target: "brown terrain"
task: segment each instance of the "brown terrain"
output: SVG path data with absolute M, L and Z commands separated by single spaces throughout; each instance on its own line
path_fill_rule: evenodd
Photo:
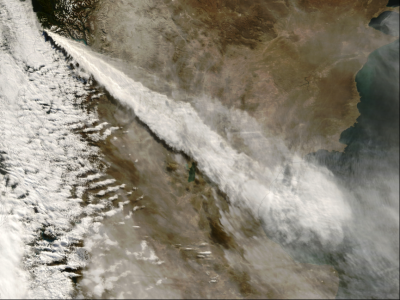
M 292 298 L 333 299 L 337 292 L 339 281 L 338 274 L 332 266 L 298 263 L 279 245 L 266 237 L 260 223 L 250 212 L 232 205 L 224 194 L 197 170 L 195 182 L 188 182 L 190 159 L 184 154 L 173 151 L 155 137 L 129 110 L 122 106 L 99 86 L 96 91 L 103 91 L 104 95 L 87 99 L 84 109 L 97 110 L 99 120 L 92 126 L 105 122 L 111 127 L 120 127 L 104 141 L 91 141 L 101 149 L 102 161 L 99 167 L 105 169 L 108 177 L 118 180 L 112 185 L 126 185 L 117 192 L 118 199 L 113 200 L 113 207 L 123 206 L 123 212 L 101 220 L 106 234 L 113 242 L 96 242 L 96 236 L 89 236 L 84 243 L 86 248 L 90 246 L 91 262 L 82 272 L 84 279 L 77 281 L 83 296 L 91 298 L 113 298 L 117 297 L 132 298 L 257 298 L 288 299 Z M 130 255 L 139 251 L 143 240 L 154 250 L 157 258 L 154 263 Z M 83 195 L 86 204 L 95 205 L 112 194 L 101 196 L 95 195 L 105 187 L 88 188 Z M 96 284 L 113 280 L 113 285 L 104 284 L 106 290 L 96 293 Z M 93 139 L 92 132 L 79 131 L 85 139 Z M 99 177 L 92 185 L 105 179 Z M 161 284 L 156 283 L 159 278 L 163 280 Z
M 92 49 L 109 56 L 109 62 L 150 88 L 179 101 L 188 101 L 201 112 L 199 97 L 214 99 L 229 110 L 247 111 L 261 126 L 263 135 L 282 137 L 290 149 L 305 154 L 320 149 L 341 150 L 345 147 L 338 142 L 341 131 L 354 124 L 359 114 L 357 108 L 359 100 L 354 77 L 372 51 L 396 39 L 368 27 L 369 20 L 384 11 L 387 0 L 295 0 L 291 1 L 177 0 L 113 0 L 105 1 L 99 0 L 89 17 L 86 39 Z M 123 223 L 119 214 L 102 220 L 108 236 L 119 245 L 115 247 L 101 246 L 92 248 L 92 260 L 78 283 L 84 296 L 99 298 L 123 297 L 134 298 L 335 298 L 339 284 L 338 274 L 332 266 L 298 263 L 279 245 L 266 237 L 259 221 L 247 211 L 233 206 L 211 181 L 197 171 L 195 182 L 188 183 L 189 157 L 170 149 L 135 118 L 134 114 L 106 93 L 98 99 L 87 99 L 87 109 L 96 109 L 100 123 L 121 127 L 104 141 L 92 141 L 101 149 L 108 176 L 125 185 L 114 202 L 116 207 L 125 201 Z M 128 256 L 139 249 L 143 240 L 155 251 L 158 258 L 154 263 Z M 94 292 L 98 282 L 116 278 L 117 274 L 126 274 L 103 291 Z M 215 129 L 224 137 L 230 121 L 229 112 Z M 234 147 L 246 153 L 247 149 L 235 132 L 231 132 Z M 83 195 L 88 204 L 97 204 L 96 189 Z M 161 284 L 155 283 L 157 278 L 166 278 Z M 99 268 L 110 270 L 100 273 Z
M 96 9 L 89 19 L 91 33 L 89 43 L 93 49 L 117 59 L 122 69 L 129 74 L 129 70 L 140 69 L 141 74 L 135 78 L 153 89 L 168 94 L 178 100 L 196 102 L 196 97 L 205 96 L 217 99 L 226 107 L 243 110 L 255 118 L 262 126 L 264 135 L 282 136 L 290 148 L 304 154 L 323 148 L 340 151 L 345 147 L 338 141 L 341 132 L 355 123 L 359 114 L 356 106 L 359 100 L 354 77 L 373 50 L 396 39 L 367 26 L 370 20 L 389 8 L 385 7 L 387 0 L 337 0 L 325 1 L 309 0 L 287 1 L 183 0 L 114 1 L 99 1 Z M 144 72 L 153 79 L 146 82 Z

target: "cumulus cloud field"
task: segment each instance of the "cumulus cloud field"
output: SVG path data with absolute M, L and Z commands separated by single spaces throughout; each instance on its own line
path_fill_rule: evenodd
M 64 298 L 73 296 L 72 274 L 64 270 L 85 266 L 86 258 L 81 248 L 74 245 L 100 224 L 94 223 L 95 207 L 82 207 L 80 197 L 72 198 L 70 192 L 73 186 L 82 185 L 81 177 L 89 170 L 99 173 L 94 163 L 89 161 L 89 157 L 98 154 L 96 149 L 72 133 L 72 129 L 94 126 L 85 131 L 95 133 L 108 124 L 96 124 L 96 116 L 84 113 L 74 106 L 90 91 L 86 82 L 75 79 L 63 55 L 46 42 L 39 29 L 29 4 L 17 1 L 0 0 L 0 134 L 1 167 L 6 171 L 0 173 L 0 233 L 2 240 L 0 248 L 0 298 Z M 374 231 L 369 233 L 364 230 L 377 217 L 391 216 L 388 220 L 398 229 L 398 218 L 393 213 L 396 209 L 396 186 L 390 178 L 391 191 L 389 204 L 376 215 L 364 212 L 369 205 L 375 205 L 380 202 L 369 194 L 362 193 L 361 201 L 324 166 L 308 162 L 288 150 L 282 140 L 260 136 L 255 149 L 264 149 L 262 154 L 254 150 L 252 155 L 240 153 L 213 128 L 212 121 L 196 106 L 212 100 L 200 100 L 194 105 L 177 101 L 150 90 L 107 63 L 106 59 L 83 45 L 48 32 L 53 41 L 73 57 L 85 71 L 82 76 L 91 75 L 124 105 L 132 109 L 139 119 L 172 148 L 185 153 L 196 161 L 200 170 L 226 193 L 234 206 L 250 209 L 263 222 L 266 233 L 284 245 L 308 245 L 310 252 L 347 250 L 356 255 L 344 260 L 340 267 L 354 275 L 372 274 L 374 280 L 381 278 L 388 267 L 388 261 L 398 267 L 398 255 L 392 250 L 399 246 L 380 227 L 372 227 Z M 243 137 L 250 130 L 257 130 L 257 122 L 246 115 L 240 118 L 240 112 L 229 112 L 232 118 L 246 119 L 250 125 L 239 128 Z M 111 178 L 95 183 L 90 183 L 93 178 L 85 177 L 90 188 L 104 187 L 102 196 L 120 187 L 105 187 L 115 182 Z M 393 296 L 398 290 L 395 280 L 399 274 L 391 272 L 389 285 L 395 288 L 386 296 Z M 359 241 L 352 249 L 346 248 L 349 239 Z M 384 284 L 376 284 L 377 294 L 388 287 Z M 117 128 L 110 128 L 107 135 Z M 141 245 L 143 252 L 147 245 Z

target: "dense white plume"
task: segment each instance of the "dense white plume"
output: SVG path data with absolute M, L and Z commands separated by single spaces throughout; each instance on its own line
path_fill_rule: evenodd
M 255 121 L 251 120 L 245 130 L 254 128 L 258 131 L 257 146 L 265 154 L 250 153 L 251 157 L 234 149 L 229 143 L 229 135 L 225 140 L 211 127 L 213 122 L 207 119 L 207 114 L 199 114 L 204 108 L 196 110 L 191 104 L 176 101 L 143 86 L 140 82 L 136 82 L 109 64 L 104 56 L 93 52 L 83 45 L 49 32 L 55 42 L 65 50 L 118 100 L 124 105 L 132 109 L 139 119 L 149 126 L 152 131 L 174 149 L 184 152 L 197 161 L 199 169 L 221 188 L 227 194 L 234 205 L 247 207 L 260 217 L 268 234 L 286 245 L 306 245 L 305 251 L 310 253 L 327 252 L 339 254 L 336 263 L 343 273 L 357 279 L 348 278 L 348 292 L 362 297 L 369 293 L 366 289 L 370 289 L 375 295 L 384 294 L 389 297 L 398 294 L 398 273 L 388 267 L 391 263 L 398 267 L 399 261 L 396 251 L 398 244 L 391 237 L 386 229 L 398 232 L 398 217 L 393 217 L 393 211 L 398 213 L 398 197 L 391 175 L 382 177 L 367 191 L 350 190 L 342 184 L 324 167 L 305 162 L 295 154 L 291 153 L 278 138 L 265 138 L 260 132 Z M 389 184 L 389 204 L 382 205 L 387 200 L 371 197 L 379 189 L 386 189 Z M 241 112 L 230 112 L 230 118 L 241 117 Z M 389 271 L 390 275 L 385 281 L 381 274 Z M 376 223 L 376 217 L 386 221 Z M 203 102 L 210 106 L 211 100 L 209 99 Z M 201 105 L 202 101 L 196 101 L 195 105 Z M 365 207 L 376 207 L 372 211 Z M 373 228 L 369 234 L 365 229 Z M 247 132 L 240 132 L 242 137 Z M 358 176 L 364 176 L 363 171 Z
M 204 123 L 196 111 L 190 104 L 175 101 L 164 95 L 152 91 L 127 76 L 107 63 L 104 58 L 80 44 L 49 32 L 54 41 L 71 55 L 88 72 L 111 93 L 114 97 L 133 110 L 140 120 L 147 124 L 152 131 L 174 149 L 185 152 L 196 160 L 200 169 L 227 194 L 234 203 L 247 205 L 256 214 L 262 204 L 262 218 L 290 242 L 297 240 L 306 242 L 316 237 L 322 243 L 333 247 L 339 244 L 343 239 L 342 224 L 351 217 L 350 209 L 343 200 L 342 192 L 335 184 L 327 170 L 321 170 L 305 163 L 296 163 L 291 166 L 293 175 L 290 184 L 294 188 L 288 188 L 280 181 L 274 181 L 276 175 L 282 172 L 282 164 L 272 169 L 235 150 L 220 136 Z M 285 159 L 289 162 L 294 160 L 301 161 L 300 159 L 287 155 Z M 281 156 L 281 153 L 267 153 L 271 156 Z M 276 187 L 272 192 L 271 186 Z
M 85 266 L 85 253 L 73 244 L 82 240 L 93 222 L 94 206 L 84 208 L 80 205 L 83 186 L 77 194 L 77 198 L 71 199 L 71 189 L 84 179 L 87 183 L 101 177 L 99 173 L 83 179 L 76 178 L 97 167 L 87 159 L 98 152 L 71 131 L 96 122 L 94 115 L 87 115 L 74 107 L 88 91 L 88 85 L 74 79 L 61 54 L 43 40 L 29 2 L 0 0 L 0 229 L 0 298 L 64 298 L 72 296 L 73 286 L 70 277 L 75 275 L 64 270 Z M 317 245 L 330 250 L 342 247 L 346 239 L 352 239 L 356 245 L 347 256 L 346 267 L 360 270 L 349 274 L 355 278 L 362 273 L 377 274 L 373 279 L 392 274 L 388 286 L 399 288 L 393 283 L 397 273 L 395 269 L 390 269 L 387 262 L 392 262 L 398 270 L 398 250 L 382 229 L 387 228 L 398 233 L 398 173 L 388 179 L 384 176 L 376 179 L 370 189 L 352 192 L 343 187 L 326 168 L 308 163 L 289 151 L 281 140 L 266 138 L 259 133 L 258 144 L 264 153 L 253 153 L 249 156 L 234 149 L 231 144 L 214 130 L 209 120 L 190 104 L 176 101 L 143 86 L 107 63 L 105 57 L 91 51 L 83 45 L 49 32 L 54 42 L 64 49 L 120 102 L 131 109 L 155 134 L 173 148 L 184 152 L 197 161 L 199 169 L 228 195 L 233 205 L 246 207 L 262 219 L 269 234 L 284 244 L 300 244 Z M 387 183 L 389 196 L 386 204 L 378 201 L 381 181 Z M 117 129 L 112 127 L 101 137 L 97 132 L 107 125 L 103 123 L 86 130 L 101 139 Z M 104 179 L 88 186 L 101 187 L 114 183 L 114 179 Z M 249 128 L 260 132 L 255 121 L 251 120 Z M 364 288 L 353 280 L 355 290 Z M 112 186 L 97 194 L 104 193 L 119 186 Z M 241 113 L 234 112 L 233 117 L 241 118 Z M 383 222 L 390 223 L 386 228 Z M 52 241 L 45 240 L 50 236 Z

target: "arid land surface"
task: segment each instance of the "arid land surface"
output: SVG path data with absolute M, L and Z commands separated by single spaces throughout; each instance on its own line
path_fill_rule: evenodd
M 188 183 L 188 167 L 192 162 L 185 154 L 174 151 L 156 138 L 134 115 L 100 87 L 93 84 L 94 90 L 105 94 L 96 97 L 88 96 L 84 108 L 97 111 L 99 118 L 98 123 L 108 122 L 108 126 L 119 128 L 105 141 L 94 139 L 92 143 L 100 148 L 103 155 L 101 164 L 109 177 L 117 180 L 114 184 L 126 186 L 118 192 L 118 199 L 113 201 L 114 208 L 124 203 L 123 218 L 118 214 L 102 220 L 106 233 L 118 246 L 98 245 L 92 249 L 90 266 L 80 272 L 84 276 L 76 281 L 83 296 L 101 298 L 116 298 L 123 292 L 126 298 L 199 298 L 238 299 L 242 298 L 281 299 L 306 298 L 311 299 L 333 299 L 338 291 L 339 275 L 333 266 L 298 263 L 278 244 L 266 237 L 259 220 L 246 210 L 232 205 L 227 197 L 217 187 L 197 170 L 195 182 Z M 132 253 L 139 252 L 142 241 L 146 241 L 158 258 L 154 261 L 132 257 Z M 98 196 L 99 189 L 88 189 L 83 196 L 86 204 L 96 205 L 105 196 Z M 99 282 L 119 277 L 112 288 L 107 288 L 102 292 L 95 292 Z M 86 140 L 93 138 L 83 130 L 78 130 Z M 158 278 L 164 278 L 161 284 L 155 284 Z M 85 243 L 92 243 L 89 238 Z
M 371 52 L 396 39 L 368 26 L 369 21 L 387 9 L 387 0 L 357 1 L 256 1 L 187 1 L 179 0 L 157 1 L 100 0 L 82 2 L 68 15 L 67 10 L 50 23 L 59 33 L 87 43 L 92 49 L 108 56 L 111 63 L 133 78 L 152 89 L 179 101 L 187 101 L 200 110 L 198 98 L 214 99 L 229 111 L 236 110 L 243 111 L 254 117 L 261 126 L 261 135 L 282 137 L 289 148 L 304 154 L 321 149 L 342 151 L 345 146 L 338 142 L 342 131 L 354 124 L 359 114 L 357 107 L 359 98 L 354 77 Z M 132 271 L 118 286 L 120 291 L 132 292 L 128 297 L 236 298 L 335 298 L 339 283 L 339 276 L 332 266 L 301 264 L 295 261 L 278 245 L 266 237 L 258 220 L 250 214 L 231 205 L 226 197 L 204 176 L 197 171 L 195 182 L 187 183 L 189 158 L 168 148 L 159 140 L 125 108 L 106 93 L 98 99 L 88 99 L 87 108 L 98 110 L 99 121 L 122 127 L 104 142 L 94 142 L 102 151 L 110 176 L 126 186 L 115 203 L 130 200 L 124 212 L 126 216 L 137 207 L 130 219 L 137 227 L 120 225 L 112 218 L 104 220 L 110 235 L 120 244 L 119 249 L 104 250 L 100 247 L 92 254 L 93 262 L 83 273 L 86 279 L 98 265 L 108 267 L 119 261 L 129 261 L 117 272 Z M 248 154 L 249 150 L 229 118 L 229 113 L 214 119 L 214 128 L 238 150 Z M 154 265 L 127 257 L 126 253 L 133 252 L 141 240 L 146 240 L 164 264 Z M 168 280 L 150 290 L 145 289 L 152 281 L 144 278 L 164 275 Z M 87 280 L 79 282 L 83 293 L 90 297 L 95 283 Z M 117 290 L 107 290 L 96 297 L 114 297 Z M 142 284 L 141 288 L 131 287 L 134 279 Z M 88 203 L 97 202 L 87 195 Z
M 216 99 L 226 107 L 245 111 L 260 123 L 264 136 L 282 136 L 290 148 L 303 154 L 322 149 L 341 151 L 344 147 L 339 141 L 340 133 L 354 124 L 359 114 L 356 104 L 360 101 L 354 78 L 371 52 L 396 39 L 367 26 L 370 20 L 389 8 L 385 7 L 387 0 L 363 1 L 318 1 L 314 0 L 292 1 L 185 1 L 181 0 L 159 1 L 115 1 L 98 1 L 95 11 L 88 20 L 90 31 L 86 39 L 93 49 L 117 59 L 115 64 L 151 88 L 170 95 L 174 99 L 196 103 L 196 98 L 205 97 Z M 246 152 L 246 147 L 229 122 L 221 118 L 215 128 L 224 137 L 231 128 L 230 142 L 239 150 Z

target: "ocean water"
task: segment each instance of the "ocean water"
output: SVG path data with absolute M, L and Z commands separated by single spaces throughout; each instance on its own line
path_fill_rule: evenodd
M 366 63 L 356 76 L 357 89 L 360 95 L 360 101 L 358 107 L 360 115 L 356 123 L 341 134 L 340 141 L 347 145 L 343 153 L 335 152 L 331 153 L 321 150 L 308 156 L 311 160 L 316 159 L 320 164 L 328 167 L 342 183 L 341 184 L 351 194 L 353 199 L 349 198 L 354 218 L 348 229 L 347 235 L 341 251 L 329 253 L 324 259 L 329 259 L 338 271 L 341 279 L 337 298 L 399 298 L 399 156 L 399 40 L 396 41 L 380 48 L 370 54 Z M 398 20 L 398 13 L 393 13 Z

